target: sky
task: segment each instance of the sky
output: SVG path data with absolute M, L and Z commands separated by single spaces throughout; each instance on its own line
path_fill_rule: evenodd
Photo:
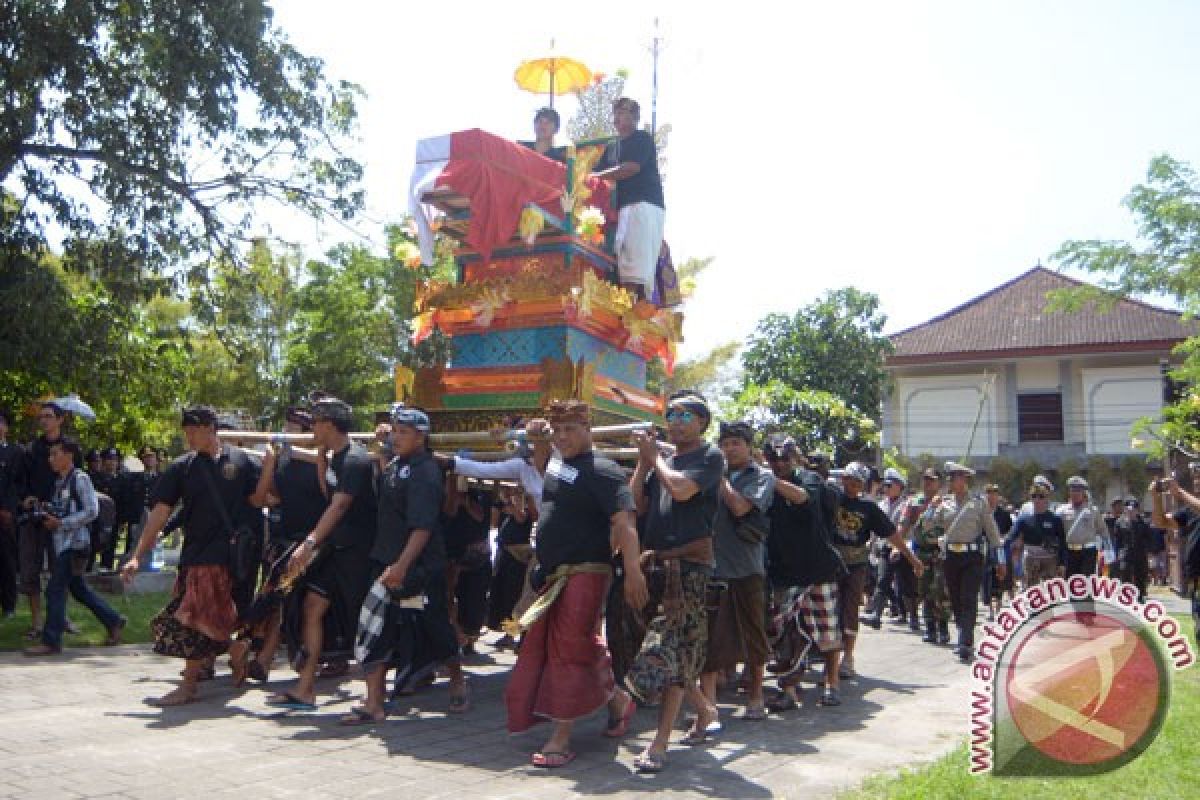
M 743 340 L 766 313 L 795 311 L 831 289 L 849 285 L 878 293 L 890 333 L 921 323 L 1042 263 L 1067 239 L 1129 239 L 1137 229 L 1120 201 L 1144 176 L 1151 157 L 1166 152 L 1200 167 L 1200 46 L 1200 5 L 1185 0 L 952 2 L 724 3 L 610 2 L 530 5 L 504 2 L 396 3 L 379 0 L 275 0 L 276 21 L 303 52 L 325 59 L 328 77 L 358 82 L 365 90 L 356 155 L 365 167 L 369 210 L 359 229 L 382 246 L 379 227 L 407 211 L 407 189 L 417 139 L 477 127 L 508 138 L 529 138 L 533 113 L 546 99 L 517 89 L 511 75 L 522 60 L 555 53 L 580 59 L 597 72 L 630 71 L 626 92 L 640 101 L 648 122 L 651 96 L 651 39 L 660 36 L 658 122 L 671 124 L 665 183 L 666 234 L 675 258 L 713 257 L 687 307 L 681 356 L 694 357 L 728 340 Z M 345 230 L 302 231 L 307 245 L 319 250 L 345 238 Z M 568 96 L 555 102 L 566 122 L 576 105 Z

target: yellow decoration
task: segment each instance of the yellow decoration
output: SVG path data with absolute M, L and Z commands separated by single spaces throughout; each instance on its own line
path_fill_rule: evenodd
M 542 214 L 532 208 L 527 206 L 521 213 L 518 226 L 518 230 L 526 245 L 532 246 L 538 235 L 544 228 L 545 221 Z
M 397 364 L 394 369 L 395 399 L 400 402 L 407 402 L 412 395 L 415 378 L 415 372 L 411 369 L 402 365 Z
M 475 318 L 475 322 L 484 327 L 490 326 L 497 312 L 510 302 L 510 298 L 506 289 L 484 288 L 476 300 L 469 307 Z

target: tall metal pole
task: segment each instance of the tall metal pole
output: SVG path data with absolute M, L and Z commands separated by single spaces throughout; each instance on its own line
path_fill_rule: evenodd
M 655 33 L 652 42 L 652 61 L 653 65 L 652 69 L 651 128 L 652 137 L 657 131 L 657 108 L 658 86 L 658 68 L 659 48 L 661 39 L 658 34 L 658 28 L 659 20 L 656 16 L 654 20 Z

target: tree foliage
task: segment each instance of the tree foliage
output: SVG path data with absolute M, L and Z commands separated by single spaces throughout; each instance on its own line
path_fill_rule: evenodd
M 1073 311 L 1108 308 L 1120 298 L 1142 295 L 1165 295 L 1183 309 L 1188 320 L 1200 313 L 1200 179 L 1190 165 L 1164 154 L 1151 159 L 1145 181 L 1135 186 L 1122 202 L 1136 220 L 1139 242 L 1108 240 L 1071 240 L 1064 243 L 1052 257 L 1064 267 L 1078 268 L 1100 277 L 1100 286 L 1054 292 L 1050 300 L 1051 309 Z M 1183 388 L 1180 401 L 1164 410 L 1163 419 L 1144 420 L 1135 430 L 1135 435 L 1144 436 L 1150 453 L 1160 458 L 1173 446 L 1189 452 L 1200 450 L 1200 400 L 1196 399 L 1200 383 L 1200 336 L 1191 336 L 1175 349 L 1184 362 L 1170 374 Z
M 763 385 L 749 385 L 742 390 L 730 405 L 729 412 L 732 417 L 750 422 L 758 429 L 768 433 L 784 432 L 792 436 L 805 452 L 819 451 L 831 454 L 840 463 L 856 456 L 879 442 L 879 431 L 873 419 L 853 408 L 836 395 L 819 389 L 798 389 L 778 380 L 772 380 Z
M 879 415 L 886 378 L 883 366 L 884 358 L 893 351 L 891 342 L 881 333 L 887 318 L 879 312 L 879 299 L 875 294 L 848 287 L 831 291 L 815 302 L 798 310 L 793 316 L 777 313 L 770 314 L 761 321 L 750 338 L 743 356 L 744 384 L 746 388 L 763 387 L 775 382 L 799 392 L 819 390 L 837 398 L 856 414 L 873 419 Z
M 6 258 L 43 249 L 62 230 L 72 238 L 117 241 L 145 267 L 160 268 L 197 255 L 239 260 L 252 232 L 251 209 L 258 200 L 270 199 L 313 215 L 348 219 L 362 206 L 361 167 L 345 153 L 345 142 L 355 126 L 357 87 L 327 80 L 322 61 L 299 53 L 274 24 L 272 7 L 263 0 L 122 0 L 3 0 L 0 4 L 0 59 L 4 99 L 0 112 L 0 181 L 5 199 L 2 231 Z

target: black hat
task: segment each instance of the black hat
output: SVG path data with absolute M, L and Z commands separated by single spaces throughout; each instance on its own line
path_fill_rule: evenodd
M 349 424 L 353 422 L 353 407 L 344 401 L 331 396 L 325 396 L 312 404 L 312 417 L 314 421 L 325 420 Z
M 420 409 L 408 407 L 395 408 L 391 413 L 391 420 L 394 425 L 402 425 L 411 427 L 420 432 L 427 433 L 431 432 L 431 424 L 428 415 Z
M 212 406 L 200 404 L 194 404 L 186 407 L 182 410 L 182 425 L 187 426 L 199 425 L 204 426 L 216 426 L 218 421 L 216 411 Z
M 105 459 L 120 459 L 121 455 L 119 450 L 115 446 L 111 446 L 102 451 L 102 457 Z
M 87 452 L 85 457 L 86 461 L 98 460 L 102 458 L 101 451 L 95 448 L 90 448 Z
M 738 421 L 730 423 L 721 422 L 719 427 L 718 440 L 719 441 L 729 438 L 740 438 L 745 441 L 748 445 L 752 445 L 754 437 L 754 429 L 749 423 Z
M 769 461 L 784 461 L 797 453 L 798 449 L 794 440 L 790 435 L 776 433 L 769 436 L 763 446 L 764 457 Z
M 312 414 L 306 409 L 294 406 L 286 409 L 285 414 L 285 418 L 288 422 L 299 425 L 308 429 L 311 429 L 313 418 Z

